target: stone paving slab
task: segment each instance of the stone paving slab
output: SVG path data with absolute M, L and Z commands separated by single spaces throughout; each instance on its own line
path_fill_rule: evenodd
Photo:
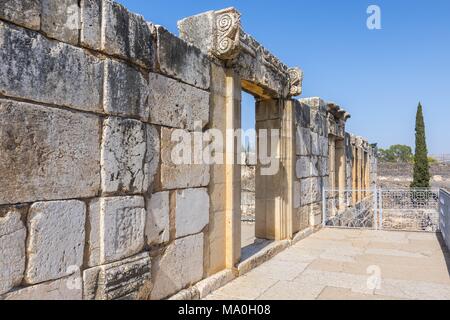
M 441 245 L 436 234 L 342 229 L 323 229 L 283 251 L 272 259 L 251 271 L 246 275 L 238 278 L 205 298 L 209 300 L 236 300 L 240 299 L 287 300 L 358 300 L 431 299 L 450 300 L 450 255 Z

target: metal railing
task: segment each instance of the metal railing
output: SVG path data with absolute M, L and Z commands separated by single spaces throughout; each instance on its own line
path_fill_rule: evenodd
M 375 189 L 371 190 L 323 190 L 324 212 L 323 223 L 325 227 L 362 228 L 407 231 L 437 232 L 439 228 L 439 191 L 428 189 L 402 189 L 390 190 Z
M 446 244 L 448 249 L 450 250 L 450 194 L 447 190 L 441 189 L 439 193 L 439 201 L 440 223 L 440 230 L 443 238 Z

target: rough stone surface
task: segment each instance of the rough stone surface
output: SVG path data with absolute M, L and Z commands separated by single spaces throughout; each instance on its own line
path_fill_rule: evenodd
M 178 238 L 198 233 L 202 231 L 209 221 L 209 197 L 206 188 L 199 188 L 195 189 L 178 190 L 176 193 L 176 206 L 175 210 L 176 222 L 176 237 Z
M 101 198 L 93 200 L 89 206 L 89 218 L 90 230 L 88 244 L 89 242 L 89 250 L 88 265 L 92 267 L 107 263 L 114 262 L 131 256 L 140 252 L 144 245 L 144 233 L 146 214 L 144 199 L 140 196 L 134 197 L 123 197 Z
M 175 36 L 162 27 L 157 25 L 156 29 L 157 41 L 157 46 L 156 65 L 160 72 L 202 89 L 209 89 L 210 85 L 210 63 L 206 55 L 205 55 L 197 48 L 189 44 L 183 40 Z
M 161 130 L 161 159 L 162 163 L 161 168 L 161 182 L 162 188 L 167 190 L 180 188 L 204 187 L 208 185 L 210 180 L 210 166 L 205 164 L 194 164 L 194 159 L 191 157 L 189 162 L 193 164 L 178 164 L 172 157 L 173 148 L 178 145 L 179 140 L 172 141 L 172 135 L 175 130 L 162 127 Z M 192 142 L 192 134 L 186 132 L 186 140 L 189 136 Z M 190 147 L 190 144 L 187 143 L 182 146 Z
M 0 299 L 11 300 L 82 300 L 82 286 L 80 273 L 78 272 L 68 277 L 31 286 L 9 293 L 0 298 Z
M 99 120 L 96 116 L 43 107 L 20 102 L 16 102 L 0 99 L 0 186 L 0 204 L 32 202 L 38 200 L 52 200 L 68 198 L 80 198 L 93 196 L 97 193 L 100 183 L 99 160 L 100 156 L 99 143 Z
M 159 160 L 159 150 L 158 135 L 155 129 L 136 120 L 111 117 L 104 121 L 102 145 L 102 158 L 101 165 L 102 187 L 103 193 L 108 194 L 119 192 L 124 193 L 141 193 L 146 192 L 156 172 Z
M 170 212 L 169 201 L 169 192 L 160 192 L 152 195 L 148 201 L 147 199 L 147 217 L 145 230 L 145 234 L 147 241 L 148 245 L 160 244 L 165 243 L 169 241 L 170 233 L 169 216 Z
M 80 43 L 81 45 L 94 50 L 101 50 L 101 16 L 102 18 L 101 10 L 102 0 L 81 0 L 80 5 L 81 12 L 80 14 L 81 22 Z
M 0 211 L 0 295 L 19 285 L 22 281 L 25 267 L 25 250 L 26 230 L 21 218 L 21 213 L 13 209 L 12 210 L 8 210 L 4 217 Z
M 41 25 L 41 29 L 48 37 L 76 45 L 78 44 L 79 31 L 80 27 L 80 12 L 78 4 L 78 0 L 42 0 Z
M 103 8 L 102 15 L 103 19 L 102 26 L 102 40 L 101 47 L 103 51 L 109 54 L 118 56 L 125 59 L 129 59 L 133 62 L 138 64 L 148 69 L 152 64 L 153 54 L 153 45 L 150 27 L 146 22 L 142 16 L 131 13 L 121 5 L 112 1 L 102 1 Z
M 115 115 L 137 117 L 144 121 L 148 120 L 149 113 L 148 102 L 147 104 L 149 91 L 147 81 L 138 70 L 123 63 L 110 60 L 109 59 L 105 65 L 106 70 L 104 101 L 104 109 L 107 114 Z
M 150 122 L 156 124 L 193 131 L 195 122 L 201 121 L 201 128 L 208 124 L 209 120 L 209 93 L 205 91 L 163 76 L 154 73 L 150 73 L 149 81 L 150 91 L 149 96 L 150 118 Z
M 145 299 L 149 297 L 149 292 L 151 288 L 151 261 L 148 253 L 143 253 L 136 256 L 117 262 L 85 270 L 83 274 L 84 289 L 83 296 L 84 300 L 118 300 L 123 299 L 130 300 Z
M 310 157 L 302 156 L 297 159 L 296 168 L 296 174 L 297 178 L 301 179 L 302 178 L 314 177 L 319 176 L 319 169 L 318 158 L 316 157 Z
M 307 128 L 297 127 L 297 133 L 296 138 L 297 136 L 296 143 L 296 151 L 297 155 L 302 156 L 306 156 L 311 155 L 311 134 L 310 129 Z
M 321 187 L 320 178 L 309 178 L 305 179 L 301 179 L 301 206 L 321 201 Z
M 0 18 L 6 20 L 33 30 L 39 30 L 40 26 L 41 0 L 2 0 L 0 8 Z
M 101 101 L 103 77 L 103 64 L 101 60 L 87 53 L 82 49 L 63 43 L 49 40 L 37 33 L 6 24 L 0 21 L 0 44 L 2 48 L 0 52 L 0 93 L 4 95 L 46 103 L 63 106 L 86 111 L 98 112 L 102 111 Z
M 74 272 L 74 268 L 80 268 L 83 262 L 85 234 L 86 206 L 83 202 L 75 200 L 68 201 L 38 202 L 33 204 L 30 208 L 28 220 L 29 237 L 27 243 L 27 247 L 28 261 L 25 276 L 26 283 L 34 284 L 63 277 L 69 275 Z
M 166 250 L 163 256 L 159 258 L 152 263 L 152 271 L 154 286 L 153 290 L 151 294 L 151 299 L 156 300 L 168 297 L 184 288 L 201 280 L 203 275 L 203 233 L 175 240 Z

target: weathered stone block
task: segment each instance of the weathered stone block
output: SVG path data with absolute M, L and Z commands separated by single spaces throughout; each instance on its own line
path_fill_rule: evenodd
M 76 272 L 76 273 L 68 277 L 23 288 L 9 293 L 0 298 L 0 299 L 11 300 L 82 300 L 82 280 L 80 276 L 80 272 Z
M 101 20 L 102 14 L 101 10 L 102 4 L 102 0 L 80 0 L 81 19 L 81 23 L 80 42 L 81 45 L 94 50 L 101 50 Z
M 93 200 L 89 206 L 89 220 L 90 224 L 89 245 L 89 254 L 88 265 L 92 267 L 107 263 L 114 262 L 131 256 L 140 252 L 144 245 L 144 233 L 146 214 L 144 199 L 140 196 L 134 197 L 123 197 L 101 198 Z
M 315 132 L 311 132 L 311 154 L 315 156 L 319 156 L 322 154 L 321 147 L 319 139 L 319 134 Z
M 9 209 L 4 216 L 0 211 L 0 295 L 8 291 L 14 287 L 20 285 L 23 278 L 25 266 L 25 250 L 26 230 L 21 218 L 21 213 L 13 208 Z
M 33 30 L 39 30 L 40 26 L 41 18 L 40 19 L 41 11 L 41 0 L 2 0 L 0 8 L 0 18 L 6 20 Z
M 293 205 L 294 209 L 296 209 L 300 208 L 301 204 L 301 183 L 298 181 L 294 181 L 293 186 L 294 184 L 294 196 Z
M 147 216 L 145 230 L 145 234 L 147 241 L 148 245 L 160 244 L 168 242 L 170 237 L 170 231 L 169 216 L 170 212 L 169 201 L 169 192 L 160 192 L 152 195 L 148 201 L 147 199 Z
M 38 200 L 49 200 L 69 198 L 80 198 L 94 196 L 98 191 L 100 181 L 99 119 L 95 116 L 39 106 L 31 104 L 0 99 L 0 186 L 0 204 L 32 202 Z
M 302 156 L 307 156 L 311 155 L 311 132 L 309 128 L 307 128 L 297 127 L 296 134 L 296 154 Z
M 41 30 L 49 37 L 65 42 L 77 45 L 78 41 L 80 25 L 80 12 L 78 4 L 78 0 L 42 0 Z
M 315 177 L 319 176 L 319 169 L 318 158 L 314 156 L 311 157 L 301 156 L 297 159 L 296 168 L 296 174 L 297 178 L 301 179 L 302 178 Z
M 200 188 L 198 189 L 194 189 L 178 190 L 176 193 L 176 205 L 175 209 L 176 223 L 175 222 L 176 230 L 176 237 L 178 238 L 198 233 L 202 231 L 209 221 L 209 197 L 206 188 Z
M 117 262 L 85 270 L 83 274 L 84 290 L 83 298 L 86 300 L 106 300 L 129 299 L 146 299 L 149 297 L 151 274 L 151 261 L 148 253 L 143 253 L 136 256 Z
M 131 13 L 123 6 L 113 1 L 106 0 L 102 2 L 102 15 L 103 19 L 102 26 L 103 34 L 101 48 L 105 53 L 118 56 L 125 59 L 128 59 L 135 63 L 140 65 L 145 68 L 150 68 L 153 63 L 153 42 L 150 27 L 142 16 Z
M 86 111 L 98 112 L 102 111 L 101 101 L 103 78 L 103 64 L 101 60 L 87 53 L 83 50 L 64 43 L 48 40 L 38 33 L 9 25 L 0 21 L 0 43 L 2 48 L 0 55 L 0 93 L 4 95 L 46 103 L 63 106 Z
M 319 157 L 318 159 L 319 171 L 319 175 L 323 177 L 328 175 L 329 173 L 329 161 L 328 157 Z
M 86 206 L 83 202 L 74 200 L 68 201 L 38 202 L 33 204 L 30 208 L 28 219 L 29 238 L 27 242 L 27 247 L 28 261 L 25 276 L 25 281 L 30 284 L 34 284 L 67 276 L 74 272 L 74 268 L 79 268 L 83 264 L 83 260 L 85 236 L 85 224 Z
M 151 295 L 151 300 L 156 300 L 168 297 L 184 288 L 201 280 L 203 275 L 203 233 L 176 240 L 172 244 L 168 246 L 163 256 L 154 260 L 152 264 L 152 273 L 154 277 L 153 281 L 154 285 Z
M 302 206 L 313 203 L 321 201 L 321 187 L 320 178 L 308 178 L 306 179 L 302 179 L 301 182 L 301 204 Z
M 156 26 L 157 45 L 156 66 L 160 71 L 162 73 L 180 80 L 184 82 L 195 86 L 202 89 L 209 89 L 210 85 L 210 63 L 206 55 L 202 53 L 199 49 L 191 45 L 167 31 L 167 30 L 160 26 Z
M 319 147 L 320 155 L 324 157 L 328 157 L 329 155 L 329 144 L 328 137 L 323 136 L 319 136 Z
M 300 127 L 306 128 L 310 128 L 311 120 L 311 114 L 309 106 L 305 104 L 301 103 L 294 99 L 295 103 L 295 113 L 296 125 Z
M 185 140 L 180 140 L 172 135 L 176 129 L 170 129 L 162 127 L 161 130 L 161 158 L 162 162 L 161 169 L 161 184 L 163 189 L 169 189 L 200 187 L 208 186 L 210 179 L 210 166 L 205 164 L 193 164 L 195 159 L 194 160 L 193 154 L 197 151 L 192 149 L 193 134 L 186 131 L 182 138 Z M 178 156 L 183 155 L 185 150 L 191 151 L 191 156 L 187 158 L 188 165 L 183 163 L 183 156 L 178 159 L 173 159 L 172 154 L 173 153 Z M 180 150 L 183 151 L 179 154 L 176 150 Z M 201 163 L 204 159 L 199 159 Z M 175 146 L 178 148 L 174 151 Z
M 125 193 L 141 193 L 146 192 L 155 175 L 159 159 L 159 150 L 158 135 L 155 129 L 136 120 L 111 117 L 104 121 L 102 145 L 101 174 L 102 178 L 102 191 L 106 194 L 110 194 L 118 192 Z
M 123 63 L 109 60 L 105 64 L 105 75 L 104 109 L 107 114 L 115 115 L 137 117 L 144 121 L 147 121 L 149 114 L 148 97 L 149 91 L 147 81 L 138 70 Z
M 149 99 L 150 117 L 150 122 L 156 124 L 193 131 L 195 122 L 201 122 L 201 129 L 209 123 L 209 93 L 205 91 L 163 76 L 154 73 L 150 73 L 149 81 L 150 89 Z

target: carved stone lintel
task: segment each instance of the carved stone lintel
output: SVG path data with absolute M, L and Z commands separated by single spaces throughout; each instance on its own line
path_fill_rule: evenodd
M 296 68 L 291 68 L 288 70 L 290 81 L 290 95 L 293 96 L 297 96 L 301 95 L 302 91 L 303 72 L 300 68 L 294 67 Z
M 212 53 L 218 58 L 224 60 L 230 60 L 234 58 L 239 54 L 240 46 L 240 34 L 241 30 L 240 21 L 240 14 L 234 7 L 215 12 L 214 48 Z

